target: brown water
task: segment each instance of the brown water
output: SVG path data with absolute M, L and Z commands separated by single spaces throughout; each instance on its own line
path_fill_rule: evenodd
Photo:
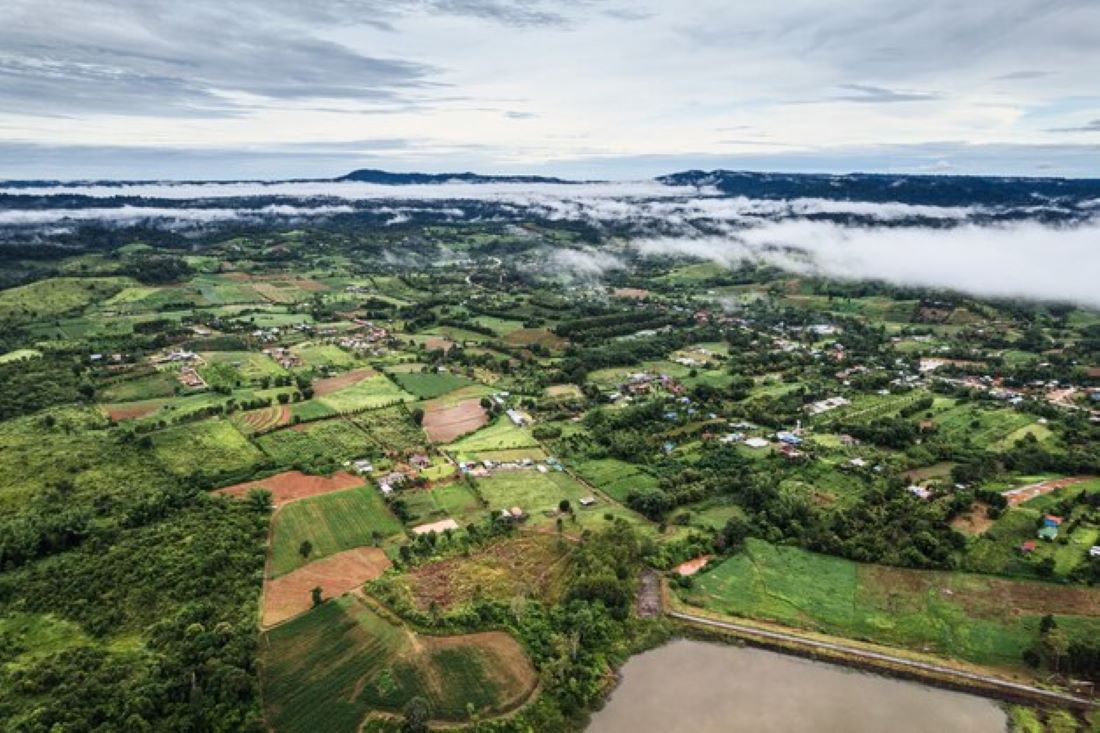
M 986 699 L 756 649 L 681 640 L 631 658 L 622 669 L 622 680 L 605 707 L 594 715 L 586 733 L 781 733 L 808 731 L 823 733 L 1002 733 L 1008 728 L 1004 710 Z

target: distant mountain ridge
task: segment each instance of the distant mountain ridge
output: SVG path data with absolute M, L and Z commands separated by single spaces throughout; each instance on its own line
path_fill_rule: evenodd
M 765 173 L 717 169 L 709 171 L 691 170 L 659 176 L 655 179 L 668 185 L 712 187 L 727 195 L 767 199 L 815 198 L 876 202 L 900 202 L 942 206 L 976 204 L 994 206 L 1040 206 L 1057 201 L 1100 199 L 1100 179 L 1001 177 L 950 175 L 864 174 L 799 174 Z
M 554 177 L 527 175 L 484 175 L 471 172 L 433 174 L 425 173 L 398 173 L 375 169 L 359 169 L 332 180 L 362 182 L 389 185 L 439 184 L 452 182 L 473 183 L 537 183 L 572 184 L 581 182 Z

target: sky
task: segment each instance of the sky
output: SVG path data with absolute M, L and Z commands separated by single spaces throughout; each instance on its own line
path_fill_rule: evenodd
M 535 173 L 583 178 L 637 179 L 688 168 L 829 172 L 858 171 L 1100 177 L 1100 3 L 1093 0 L 1006 0 L 963 3 L 956 0 L 788 0 L 784 2 L 613 0 L 235 0 L 2 0 L 0 31 L 0 179 L 206 179 L 328 177 L 361 167 L 438 172 Z

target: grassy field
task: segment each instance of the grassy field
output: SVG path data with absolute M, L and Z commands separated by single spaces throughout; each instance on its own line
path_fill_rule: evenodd
M 459 456 L 489 451 L 495 451 L 518 448 L 534 448 L 538 446 L 537 442 L 526 428 L 520 428 L 513 425 L 507 417 L 502 416 L 497 418 L 494 422 L 479 430 L 447 445 L 445 449 Z
M 420 635 L 377 614 L 362 599 L 350 595 L 326 604 L 266 634 L 261 671 L 269 725 L 283 733 L 356 732 L 369 712 L 377 710 L 399 713 L 407 701 L 417 695 L 428 700 L 436 720 L 466 720 L 468 704 L 483 715 L 512 708 L 526 699 L 537 679 L 519 644 L 501 631 L 444 638 Z
M 262 461 L 263 456 L 228 420 L 215 419 L 169 428 L 152 435 L 156 458 L 169 472 L 179 475 L 189 475 L 199 471 L 209 475 L 219 475 L 241 471 Z
M 12 351 L 0 355 L 0 364 L 4 364 L 34 358 L 42 357 L 42 352 L 34 349 L 25 348 Z
M 425 489 L 416 489 L 406 490 L 401 493 L 401 498 L 405 503 L 412 517 L 409 524 L 421 524 L 449 517 L 464 525 L 472 521 L 480 521 L 488 510 L 484 508 L 479 499 L 462 480 L 448 485 Z
M 278 511 L 273 520 L 272 571 L 274 575 L 281 575 L 314 560 L 351 548 L 373 544 L 375 531 L 382 538 L 388 538 L 401 532 L 401 524 L 391 513 L 377 490 L 368 486 L 314 497 L 290 503 Z M 298 551 L 303 539 L 312 542 L 313 549 L 308 558 L 303 558 Z
M 380 407 L 397 402 L 412 401 L 415 397 L 401 389 L 386 377 L 379 374 L 360 381 L 348 387 L 317 398 L 317 401 L 337 412 L 345 412 Z
M 433 372 L 426 373 L 414 372 L 397 372 L 392 374 L 393 379 L 406 391 L 415 395 L 421 399 L 430 399 L 438 397 L 474 383 L 465 377 L 448 372 L 441 373 Z
M 309 342 L 305 342 L 291 347 L 291 352 L 298 356 L 307 367 L 322 367 L 326 366 L 349 367 L 354 366 L 357 362 L 354 356 L 333 344 L 328 344 Z
M 0 291 L 0 318 L 41 318 L 61 315 L 84 308 L 95 302 L 106 300 L 134 282 L 128 278 L 113 277 L 99 278 L 75 278 L 63 277 L 42 280 L 26 285 Z
M 1002 450 L 1010 446 L 1015 440 L 1008 440 L 1010 436 L 1017 435 L 1017 439 L 1023 437 L 1025 428 L 1033 424 L 1037 420 L 1034 416 L 1019 412 L 1011 408 L 995 408 L 963 403 L 935 416 L 935 422 L 940 432 L 952 440 L 970 441 L 976 446 L 992 450 Z
M 128 379 L 112 383 L 100 390 L 98 394 L 99 399 L 104 402 L 122 402 L 135 401 L 172 396 L 180 385 L 174 374 L 170 372 L 158 372 L 133 379 Z
M 617 459 L 610 458 L 599 460 L 587 460 L 575 466 L 575 470 L 585 479 L 618 501 L 623 502 L 631 490 L 644 490 L 657 488 L 658 482 L 656 477 L 637 466 Z
M 310 423 L 299 427 L 279 430 L 261 436 L 256 440 L 262 450 L 280 465 L 285 466 L 299 465 L 320 459 L 324 460 L 343 461 L 362 456 L 368 452 L 369 441 L 367 435 L 352 422 L 341 418 Z
M 746 550 L 697 577 L 693 588 L 682 593 L 688 602 L 714 611 L 770 620 L 854 638 L 930 651 L 978 663 L 1009 667 L 1022 667 L 1021 653 L 1037 640 L 1039 620 L 1044 613 L 1052 612 L 1069 635 L 1082 638 L 1100 633 L 1100 595 L 1083 589 L 966 574 L 907 570 L 867 565 L 749 539 Z
M 219 351 L 217 352 L 206 352 L 202 354 L 209 366 L 200 368 L 200 372 L 205 378 L 210 368 L 224 365 L 233 368 L 241 379 L 248 381 L 258 380 L 265 376 L 272 377 L 287 373 L 282 367 L 265 354 L 253 352 L 231 351 Z

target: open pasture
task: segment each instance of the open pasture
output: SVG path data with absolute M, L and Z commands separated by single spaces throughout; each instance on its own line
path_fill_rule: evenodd
M 911 570 L 862 564 L 750 539 L 743 552 L 696 576 L 693 589 L 681 593 L 687 602 L 718 612 L 770 620 L 847 637 L 935 652 L 977 663 L 1016 668 L 1023 665 L 1021 654 L 1037 639 L 1039 619 L 1046 613 L 1053 613 L 1069 635 L 1083 637 L 1100 633 L 1100 595 L 1092 590 L 1025 581 L 1015 581 L 970 574 Z

